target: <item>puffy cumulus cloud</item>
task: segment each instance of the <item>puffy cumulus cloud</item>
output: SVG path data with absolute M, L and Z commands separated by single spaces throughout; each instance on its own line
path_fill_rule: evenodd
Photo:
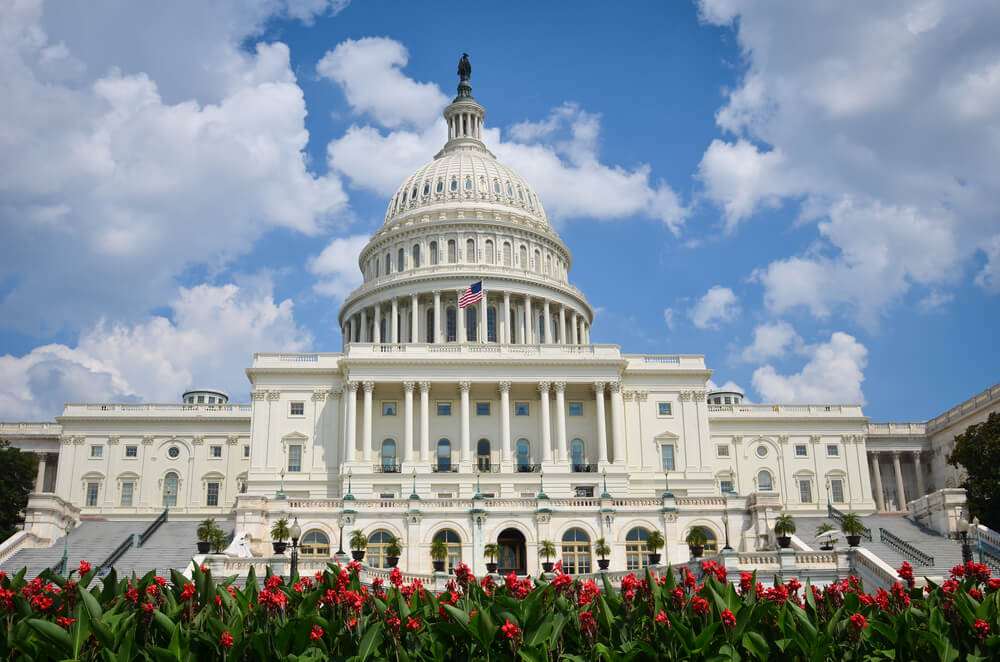
M 371 237 L 363 234 L 347 237 L 337 238 L 330 242 L 319 255 L 310 258 L 307 269 L 319 279 L 313 286 L 316 292 L 343 300 L 352 291 L 362 283 L 362 277 L 358 262 L 359 254 Z
M 81 336 L 75 348 L 54 344 L 41 346 L 20 357 L 0 356 L 0 418 L 10 420 L 45 419 L 58 414 L 65 402 L 132 400 L 176 402 L 183 390 L 194 385 L 216 385 L 236 396 L 249 390 L 241 370 L 250 363 L 254 350 L 297 351 L 307 348 L 313 338 L 295 324 L 292 301 L 274 302 L 270 281 L 257 277 L 242 285 L 205 285 L 179 289 L 171 303 L 172 319 L 157 315 L 132 325 L 101 320 Z
M 781 319 L 775 322 L 762 324 L 755 329 L 753 342 L 743 350 L 740 356 L 746 362 L 762 362 L 773 357 L 783 357 L 787 352 L 800 350 L 803 344 L 803 340 L 791 325 Z
M 175 289 L 177 275 L 202 264 L 213 270 L 250 249 L 262 234 L 277 227 L 308 234 L 319 233 L 333 213 L 346 207 L 346 196 L 336 176 L 317 177 L 306 168 L 305 100 L 290 68 L 288 47 L 279 43 L 258 45 L 252 53 L 243 52 L 235 42 L 263 18 L 258 14 L 228 21 L 217 18 L 218 7 L 207 8 L 215 35 L 228 50 L 202 65 L 211 72 L 217 98 L 208 103 L 193 95 L 171 102 L 164 99 L 156 79 L 149 74 L 102 67 L 118 58 L 133 65 L 124 46 L 100 48 L 81 36 L 79 53 L 72 38 L 114 12 L 104 8 L 72 27 L 59 27 L 65 41 L 53 42 L 44 29 L 41 3 L 23 2 L 0 14 L 0 116 L 5 153 L 0 163 L 0 242 L 4 247 L 0 279 L 14 285 L 0 303 L 2 325 L 32 332 L 91 325 L 100 314 L 113 319 L 127 319 L 165 301 Z M 133 6 L 110 21 L 125 35 L 146 35 L 138 21 L 147 17 Z M 198 3 L 179 4 L 174 17 L 200 34 Z M 175 85 L 174 96 L 197 92 L 198 84 Z M 278 9 L 302 15 L 304 5 L 281 3 Z M 183 53 L 177 66 L 182 70 L 192 66 Z M 177 52 L 192 39 L 178 37 Z M 173 60 L 162 52 L 156 54 L 165 63 Z
M 717 285 L 709 289 L 698 301 L 689 312 L 689 316 L 695 326 L 702 329 L 719 327 L 719 323 L 727 323 L 733 321 L 739 314 L 741 310 L 738 298 L 731 289 Z
M 752 376 L 752 385 L 764 402 L 813 404 L 834 403 L 866 403 L 861 389 L 867 360 L 867 349 L 852 336 L 842 332 L 834 332 L 828 342 L 809 346 L 802 351 L 809 358 L 800 372 L 788 375 L 779 374 L 772 365 L 765 365 L 755 370 Z
M 987 252 L 987 270 L 975 282 L 991 293 L 989 239 L 996 235 L 994 203 L 1000 194 L 1000 172 L 992 165 L 1000 148 L 1000 45 L 994 36 L 1000 23 L 1000 5 L 989 0 L 951 3 L 941 0 L 913 0 L 895 3 L 853 3 L 849 12 L 840 5 L 794 2 L 759 3 L 748 0 L 698 0 L 702 19 L 709 24 L 733 26 L 747 67 L 715 119 L 728 136 L 709 145 L 697 172 L 707 198 L 721 207 L 730 230 L 761 209 L 802 199 L 801 221 L 819 221 L 820 238 L 808 253 L 778 260 L 762 271 L 766 298 L 775 313 L 800 305 L 823 317 L 842 305 L 869 325 L 916 286 L 925 292 L 949 283 L 978 252 Z
M 447 132 L 440 113 L 449 100 L 435 84 L 415 82 L 400 71 L 407 61 L 406 49 L 397 42 L 382 37 L 343 42 L 323 57 L 317 71 L 342 88 L 353 112 L 369 116 L 373 124 L 392 129 L 385 133 L 370 125 L 356 125 L 328 145 L 328 163 L 333 170 L 346 175 L 352 186 L 386 196 L 391 195 L 405 178 L 432 156 L 446 140 Z M 643 163 L 630 168 L 602 163 L 598 154 L 601 117 L 568 103 L 552 110 L 546 119 L 516 123 L 510 129 L 511 140 L 504 140 L 496 128 L 484 130 L 484 141 L 499 159 L 519 172 L 539 194 L 550 217 L 556 220 L 579 217 L 608 220 L 639 216 L 664 222 L 673 232 L 678 234 L 689 212 L 675 191 L 664 181 L 654 181 L 650 167 Z
M 403 74 L 401 68 L 406 66 L 409 56 L 407 49 L 399 42 L 385 37 L 368 37 L 356 41 L 349 39 L 337 45 L 333 51 L 327 52 L 317 65 L 317 72 L 341 87 L 354 112 L 366 114 L 384 127 L 397 127 L 403 124 L 426 127 L 439 117 L 441 109 L 448 103 L 448 99 L 435 84 L 414 81 Z

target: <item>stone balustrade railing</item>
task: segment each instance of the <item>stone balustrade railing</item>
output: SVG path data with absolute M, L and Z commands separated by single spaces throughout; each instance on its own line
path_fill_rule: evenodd
M 578 509 L 599 509 L 603 500 L 596 497 L 551 498 L 547 499 L 528 498 L 444 499 L 411 499 L 405 498 L 379 499 L 296 498 L 290 497 L 287 501 L 280 502 L 281 506 L 296 510 L 311 510 L 316 511 L 350 509 L 358 512 L 387 510 L 402 512 L 413 509 L 424 511 L 467 511 L 474 507 L 494 511 L 534 511 L 540 508 L 573 510 Z M 662 500 L 655 498 L 614 498 L 609 500 L 612 507 L 620 509 L 656 507 L 662 505 Z M 675 504 L 682 507 L 725 506 L 726 500 L 722 497 L 678 497 Z
M 46 436 L 59 435 L 62 430 L 62 426 L 56 423 L 36 422 L 8 422 L 4 423 L 0 423 L 0 435 L 31 435 Z
M 887 435 L 900 436 L 922 436 L 926 434 L 926 424 L 921 422 L 885 422 L 881 423 L 869 423 L 865 426 L 867 435 L 883 436 Z
M 709 415 L 715 417 L 784 417 L 793 418 L 805 416 L 825 416 L 858 417 L 863 416 L 861 405 L 794 405 L 776 404 L 772 405 L 756 404 L 719 405 L 713 404 L 708 407 Z
M 132 415 L 141 413 L 177 416 L 223 415 L 243 418 L 249 416 L 253 407 L 249 404 L 189 404 L 167 403 L 66 403 L 63 416 L 85 416 L 109 414 L 119 414 Z
M 996 400 L 1000 399 L 1000 384 L 996 384 L 988 389 L 958 405 L 946 412 L 930 420 L 926 424 L 927 432 L 930 433 L 938 429 L 946 426 L 952 422 Z

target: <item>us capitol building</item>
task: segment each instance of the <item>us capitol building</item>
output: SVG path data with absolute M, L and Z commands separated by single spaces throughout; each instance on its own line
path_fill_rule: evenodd
M 26 512 L 25 530 L 0 547 L 0 562 L 30 548 L 62 547 L 62 536 L 82 523 L 136 522 L 136 529 L 166 511 L 171 522 L 215 517 L 247 540 L 255 557 L 271 557 L 270 526 L 280 516 L 296 520 L 302 529 L 303 558 L 329 559 L 355 529 L 369 537 L 367 565 L 384 566 L 384 542 L 391 534 L 403 541 L 402 570 L 429 574 L 431 541 L 447 542 L 450 565 L 467 562 L 477 574 L 484 572 L 483 544 L 498 542 L 500 572 L 538 573 L 538 542 L 553 541 L 568 572 L 596 571 L 595 540 L 608 541 L 612 570 L 635 570 L 646 564 L 644 540 L 655 529 L 666 537 L 665 558 L 674 563 L 689 558 L 685 537 L 694 525 L 707 528 L 709 555 L 727 545 L 744 554 L 774 550 L 773 520 L 784 511 L 807 523 L 840 512 L 904 515 L 942 533 L 954 532 L 964 504 L 959 472 L 945 463 L 953 437 L 998 408 L 999 385 L 927 423 L 870 423 L 859 404 L 747 404 L 741 393 L 712 391 L 703 355 L 627 355 L 616 345 L 590 343 L 594 309 L 570 280 L 572 255 L 548 221 L 542 202 L 522 176 L 500 163 L 481 141 L 486 111 L 473 97 L 466 67 L 454 102 L 445 109 L 448 138 L 434 158 L 406 179 L 389 202 L 383 225 L 358 256 L 364 283 L 348 296 L 338 316 L 344 339 L 342 352 L 317 354 L 257 353 L 248 369 L 252 402 L 234 405 L 221 390 L 189 390 L 178 404 L 69 403 L 54 423 L 0 423 L 0 437 L 41 455 L 37 485 Z M 463 308 L 457 304 L 471 284 L 483 281 L 482 300 Z M 811 549 L 801 525 L 796 549 Z M 173 541 L 193 554 L 195 539 Z

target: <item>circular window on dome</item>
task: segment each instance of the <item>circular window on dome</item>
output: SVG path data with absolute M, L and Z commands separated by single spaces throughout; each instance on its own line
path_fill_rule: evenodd
M 471 191 L 473 187 L 472 181 L 471 178 L 466 178 L 465 183 L 465 190 L 467 191 Z
M 510 184 L 507 184 L 506 189 L 506 193 L 508 197 L 513 197 L 513 192 L 512 188 Z
M 501 193 L 501 186 L 499 181 L 495 179 L 493 186 L 494 193 L 499 194 Z
M 457 191 L 458 187 L 457 180 L 453 179 L 450 184 L 450 190 L 453 192 Z
M 768 449 L 764 444 L 757 446 L 756 451 L 757 456 L 761 458 L 766 457 L 768 453 Z
M 172 459 L 176 459 L 179 455 L 180 451 L 179 447 L 175 446 L 171 446 L 167 451 L 168 457 Z
M 425 183 L 424 187 L 423 188 L 423 196 L 428 196 L 430 191 L 430 187 L 429 183 Z
M 443 181 L 439 180 L 436 187 L 436 192 L 439 193 L 443 192 Z

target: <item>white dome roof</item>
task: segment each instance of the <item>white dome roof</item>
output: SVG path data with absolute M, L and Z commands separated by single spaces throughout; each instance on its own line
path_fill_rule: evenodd
M 485 148 L 468 147 L 447 150 L 432 161 L 419 168 L 405 180 L 389 203 L 384 224 L 389 225 L 401 218 L 428 213 L 432 208 L 463 207 L 480 207 L 527 218 L 548 226 L 547 216 L 537 195 L 522 177 L 513 170 L 499 162 Z

